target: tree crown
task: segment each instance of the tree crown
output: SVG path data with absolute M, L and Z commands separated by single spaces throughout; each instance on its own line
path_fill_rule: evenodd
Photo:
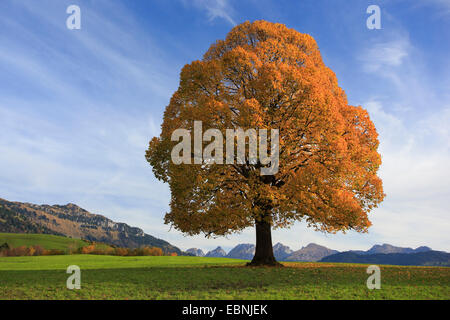
M 345 93 L 339 86 L 335 74 L 323 63 L 318 46 L 312 37 L 282 25 L 261 21 L 243 23 L 232 29 L 225 39 L 214 43 L 201 60 L 186 65 L 181 71 L 179 88 L 173 95 L 164 115 L 161 135 L 151 141 L 146 157 L 158 179 L 169 183 L 172 196 L 169 213 L 165 216 L 165 222 L 188 234 L 225 235 L 253 225 L 256 221 L 265 220 L 275 227 L 286 227 L 296 221 L 305 220 L 309 225 L 326 232 L 353 230 L 365 233 L 370 225 L 368 213 L 384 199 L 381 179 L 376 175 L 382 160 L 378 152 L 378 136 L 374 125 L 363 108 L 348 105 Z M 171 151 L 176 143 L 170 139 L 174 130 L 181 128 L 193 131 L 194 121 L 202 121 L 204 129 L 215 128 L 224 133 L 230 128 L 279 130 L 279 170 L 275 175 L 261 176 L 262 163 L 249 163 L 228 165 L 210 164 L 175 165 L 171 160 Z

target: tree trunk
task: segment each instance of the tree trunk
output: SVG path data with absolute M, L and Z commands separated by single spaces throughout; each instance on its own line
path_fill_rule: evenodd
M 256 248 L 255 255 L 252 261 L 246 266 L 283 266 L 277 262 L 275 258 L 273 253 L 273 249 L 271 233 L 271 227 L 270 223 L 263 221 L 257 221 L 255 225 L 256 225 Z

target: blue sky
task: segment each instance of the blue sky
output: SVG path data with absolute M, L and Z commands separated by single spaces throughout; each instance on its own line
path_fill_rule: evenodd
M 334 71 L 351 104 L 364 106 L 368 110 L 379 131 L 383 161 L 381 172 L 387 198 L 370 216 L 373 226 L 368 234 L 327 235 L 315 232 L 299 222 L 293 228 L 274 231 L 274 242 L 281 242 L 297 249 L 314 242 L 336 249 L 366 249 L 379 242 L 403 246 L 428 245 L 435 249 L 449 251 L 450 147 L 450 0 L 370 0 L 298 0 L 294 1 L 242 0 L 134 0 L 130 1 L 88 0 L 0 0 L 0 180 L 0 197 L 14 201 L 53 204 L 75 203 L 90 211 L 143 229 L 148 233 L 167 240 L 183 249 L 197 247 L 207 250 L 220 245 L 228 249 L 239 243 L 254 243 L 254 229 L 249 229 L 238 235 L 213 240 L 202 237 L 186 237 L 162 223 L 171 197 L 168 186 L 157 181 L 144 157 L 148 141 L 159 132 L 163 112 L 178 84 L 179 72 L 184 65 L 200 58 L 214 40 L 224 38 L 233 26 L 247 20 L 264 20 L 282 23 L 301 32 L 311 34 L 319 44 L 325 63 Z M 381 30 L 370 30 L 366 28 L 367 7 L 373 3 L 381 7 Z M 81 7 L 81 30 L 68 30 L 66 9 L 71 3 Z

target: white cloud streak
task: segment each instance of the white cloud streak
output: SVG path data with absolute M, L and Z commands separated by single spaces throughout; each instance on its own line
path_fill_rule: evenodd
M 373 81 L 382 81 L 390 91 L 386 96 L 368 96 L 366 101 L 361 101 L 361 105 L 367 109 L 380 134 L 380 151 L 383 161 L 380 173 L 387 197 L 380 207 L 372 216 L 373 226 L 371 232 L 375 237 L 400 245 L 429 245 L 437 249 L 449 250 L 450 237 L 447 231 L 450 227 L 448 204 L 450 196 L 450 171 L 448 167 L 450 160 L 450 137 L 448 129 L 450 125 L 449 109 L 450 101 L 435 84 L 439 82 L 422 63 L 423 54 L 410 43 L 408 34 L 402 32 L 388 39 L 377 42 L 362 50 L 359 58 L 363 70 L 370 75 Z
M 156 181 L 144 157 L 145 150 L 151 137 L 159 134 L 159 125 L 162 111 L 176 85 L 178 73 L 172 61 L 163 60 L 163 51 L 134 22 L 125 9 L 106 0 L 83 6 L 83 28 L 78 31 L 68 31 L 54 2 L 39 3 L 25 1 L 15 3 L 31 20 L 39 22 L 40 29 L 5 16 L 0 25 L 5 32 L 0 35 L 0 68 L 7 70 L 15 82 L 5 83 L 0 89 L 0 124 L 2 131 L 0 138 L 0 167 L 5 168 L 0 175 L 0 196 L 11 200 L 50 204 L 74 202 L 88 209 L 115 219 L 140 226 L 136 212 L 147 212 L 148 217 L 142 219 L 143 225 L 148 218 L 154 235 L 165 238 L 169 228 L 162 223 L 169 197 L 168 187 Z M 42 35 L 42 29 L 48 26 L 50 31 Z M 121 26 L 112 23 L 120 20 Z
M 232 17 L 234 11 L 230 5 L 228 0 L 182 0 L 184 5 L 192 5 L 199 9 L 206 11 L 209 21 L 211 21 L 217 18 L 220 18 L 225 20 L 229 23 L 235 27 L 236 23 Z

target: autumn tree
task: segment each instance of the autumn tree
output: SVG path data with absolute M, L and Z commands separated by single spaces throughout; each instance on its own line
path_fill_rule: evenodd
M 382 160 L 377 150 L 379 144 L 376 130 L 366 110 L 359 106 L 349 105 L 344 91 L 339 87 L 335 74 L 323 63 L 317 43 L 310 35 L 300 33 L 281 24 L 257 21 L 243 23 L 233 28 L 224 40 L 220 40 L 211 46 L 202 59 L 187 65 L 181 71 L 179 88 L 173 95 L 165 111 L 161 135 L 152 139 L 146 157 L 157 178 L 169 184 L 171 191 L 170 211 L 165 215 L 165 222 L 188 235 L 204 233 L 207 237 L 228 235 L 252 226 L 256 226 L 256 253 L 250 265 L 278 265 L 273 254 L 271 232 L 273 228 L 288 227 L 296 221 L 305 221 L 317 230 L 332 233 L 351 230 L 365 233 L 371 224 L 367 214 L 383 200 L 382 180 L 376 175 Z M 248 159 L 228 165 L 207 161 L 200 164 L 175 164 L 171 159 L 172 148 L 180 142 L 172 140 L 172 133 L 179 128 L 193 131 L 195 121 L 202 121 L 203 130 L 214 128 L 226 135 L 226 129 L 277 129 L 279 133 L 279 170 L 271 175 L 262 175 L 261 171 L 265 166 L 259 161 L 255 163 Z M 203 147 L 211 142 L 205 141 Z

